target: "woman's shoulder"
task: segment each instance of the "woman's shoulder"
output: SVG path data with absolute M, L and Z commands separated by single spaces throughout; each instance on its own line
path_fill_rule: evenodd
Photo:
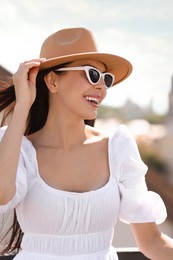
M 95 127 L 87 126 L 86 127 L 86 131 L 88 139 L 92 139 L 103 140 L 109 139 L 110 135 L 111 134 L 107 131 L 105 131 L 101 129 Z
M 127 126 L 123 124 L 119 125 L 114 129 L 110 131 L 106 131 L 95 128 L 91 129 L 92 133 L 95 137 L 93 140 L 104 141 L 101 143 L 105 143 L 105 145 L 108 145 L 110 155 L 111 154 L 119 154 L 119 150 L 120 151 L 122 152 L 120 153 L 123 157 L 127 152 L 128 155 L 128 151 L 133 151 L 131 152 L 138 150 L 137 145 L 137 144 L 134 137 L 128 127 L 128 126 Z
M 108 131 L 103 130 L 98 128 L 89 127 L 89 136 L 87 142 L 92 143 L 96 143 L 101 145 L 105 145 L 106 150 L 108 146 L 109 149 L 109 152 L 112 153 L 116 152 L 118 150 L 126 149 L 132 146 L 135 146 L 135 142 L 134 138 L 130 132 L 130 131 L 126 125 L 118 125 L 115 129 Z
M 102 129 L 96 127 L 92 127 L 88 126 L 86 127 L 88 128 L 90 133 L 91 133 L 91 135 L 105 139 L 115 139 L 117 137 L 132 137 L 131 133 L 130 132 L 130 131 L 126 125 L 122 124 L 120 125 L 119 125 L 113 129 L 108 130 L 106 131 Z
M 30 166 L 32 164 L 34 164 L 34 154 L 35 156 L 34 150 L 32 144 L 29 139 L 25 136 L 23 135 L 22 137 L 20 149 L 20 159 L 23 161 L 24 160 L 26 166 L 29 162 Z M 8 128 L 8 126 L 2 126 L 4 127 L 0 127 L 0 141 L 1 141 L 5 133 Z

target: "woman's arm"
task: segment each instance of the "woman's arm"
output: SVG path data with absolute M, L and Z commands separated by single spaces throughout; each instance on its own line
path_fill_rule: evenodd
M 13 79 L 15 90 L 16 99 L 16 103 L 14 109 L 13 114 L 8 127 L 0 143 L 0 204 L 2 205 L 7 203 L 11 200 L 15 193 L 15 185 L 16 175 L 18 164 L 20 152 L 20 148 L 23 134 L 25 130 L 25 127 L 29 111 L 35 99 L 36 93 L 36 89 L 35 84 L 38 71 L 42 59 L 34 60 L 20 64 L 18 71 L 14 74 Z
M 164 234 L 160 233 L 155 223 L 141 223 L 139 224 L 131 224 L 131 226 L 137 245 L 139 249 L 144 255 L 150 259 L 155 260 L 172 260 L 173 258 L 173 239 L 172 239 Z

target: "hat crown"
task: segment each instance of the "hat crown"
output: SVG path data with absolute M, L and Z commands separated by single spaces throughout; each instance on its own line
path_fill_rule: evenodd
M 42 48 L 41 46 L 40 57 L 42 57 L 48 59 L 56 58 L 61 57 L 68 55 L 83 53 L 97 52 L 97 50 L 94 39 L 92 33 L 88 30 L 84 28 L 67 28 L 69 29 L 64 29 L 57 32 L 49 36 L 43 43 Z

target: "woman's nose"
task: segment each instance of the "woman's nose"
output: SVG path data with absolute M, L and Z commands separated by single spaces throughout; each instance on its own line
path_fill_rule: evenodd
M 99 81 L 95 86 L 95 88 L 101 88 L 99 89 L 105 88 L 106 89 L 105 83 L 103 78 L 101 77 Z

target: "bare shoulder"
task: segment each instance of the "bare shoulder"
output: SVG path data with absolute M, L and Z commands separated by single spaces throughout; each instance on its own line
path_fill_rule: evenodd
M 103 140 L 107 141 L 109 139 L 110 135 L 110 133 L 94 127 L 88 126 L 86 126 L 86 131 L 88 139 L 91 139 L 97 141 L 102 141 L 100 140 L 105 141 Z

